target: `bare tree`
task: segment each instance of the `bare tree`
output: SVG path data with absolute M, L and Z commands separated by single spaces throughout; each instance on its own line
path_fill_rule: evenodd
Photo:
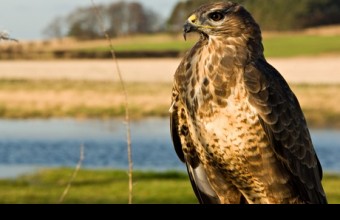
M 64 19 L 61 17 L 55 17 L 50 24 L 43 30 L 43 34 L 48 37 L 51 38 L 56 38 L 62 41 L 63 35 L 63 28 L 65 24 Z
M 106 28 L 106 32 L 113 36 L 127 35 L 139 33 L 147 33 L 161 31 L 162 23 L 162 19 L 154 12 L 144 8 L 142 4 L 135 2 L 125 2 L 121 1 L 107 5 L 101 5 L 97 6 L 102 13 L 102 17 L 104 25 Z M 79 8 L 72 12 L 66 18 L 57 17 L 44 29 L 44 34 L 50 37 L 55 37 L 60 38 L 64 32 L 69 36 L 75 37 L 79 39 L 94 39 L 103 37 L 103 33 L 101 32 L 96 24 L 96 19 L 93 13 L 93 8 L 89 7 L 82 7 L 84 8 Z
M 130 3 L 121 2 L 115 3 L 110 5 L 107 9 L 107 15 L 110 21 L 110 26 L 109 30 L 115 34 L 113 35 L 124 35 L 140 33 L 147 33 L 159 31 L 161 26 L 160 17 L 154 12 L 150 10 L 146 9 L 139 3 L 134 2 Z
M 88 7 L 89 8 L 80 8 L 73 12 L 68 16 L 66 20 L 69 26 L 68 35 L 77 37 L 79 39 L 94 39 L 98 38 L 103 37 L 103 36 L 96 22 L 96 17 L 93 13 L 92 9 Z M 99 8 L 104 7 L 102 6 L 98 6 Z

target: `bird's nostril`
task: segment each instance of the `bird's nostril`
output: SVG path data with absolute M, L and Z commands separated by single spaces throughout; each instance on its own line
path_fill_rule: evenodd
M 190 21 L 188 22 L 195 23 L 197 19 L 196 15 L 191 15 L 188 20 Z

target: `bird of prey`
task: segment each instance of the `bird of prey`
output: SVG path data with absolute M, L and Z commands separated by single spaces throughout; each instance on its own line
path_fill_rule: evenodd
M 262 204 L 328 203 L 321 183 L 322 169 L 312 143 L 304 115 L 297 99 L 285 80 L 276 69 L 267 62 L 263 54 L 263 48 L 260 28 L 251 15 L 243 6 L 228 1 L 203 5 L 192 13 L 184 25 L 184 38 L 188 32 L 198 32 L 201 38 L 184 57 L 174 76 L 170 114 L 170 124 L 173 144 L 178 156 L 186 165 L 192 187 L 200 203 L 218 203 L 235 204 L 239 203 Z

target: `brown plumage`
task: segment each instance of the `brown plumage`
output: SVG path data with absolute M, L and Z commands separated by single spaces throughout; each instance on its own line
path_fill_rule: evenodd
M 249 13 L 239 4 L 226 2 L 203 5 L 192 14 L 184 25 L 184 36 L 189 32 L 200 32 L 200 39 L 196 44 L 184 57 L 175 74 L 170 112 L 172 138 L 177 155 L 186 165 L 193 189 L 200 203 L 328 203 L 321 183 L 322 169 L 313 146 L 303 113 L 297 99 L 280 73 L 264 59 L 260 28 Z

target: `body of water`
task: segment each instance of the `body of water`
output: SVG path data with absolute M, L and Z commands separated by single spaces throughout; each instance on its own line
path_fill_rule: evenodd
M 50 120 L 0 120 L 0 177 L 9 177 L 14 176 L 23 172 L 27 172 L 31 168 L 68 166 L 75 167 L 79 159 L 80 145 L 84 146 L 85 158 L 83 162 L 83 167 L 92 168 L 127 168 L 126 129 L 122 120 L 110 120 L 108 121 L 96 120 L 52 119 Z M 133 158 L 134 168 L 144 170 L 185 170 L 184 164 L 180 162 L 176 155 L 172 145 L 169 129 L 169 119 L 159 118 L 151 118 L 138 121 L 132 121 L 131 127 Z M 340 130 L 311 130 L 313 142 L 324 170 L 334 172 L 340 172 Z

